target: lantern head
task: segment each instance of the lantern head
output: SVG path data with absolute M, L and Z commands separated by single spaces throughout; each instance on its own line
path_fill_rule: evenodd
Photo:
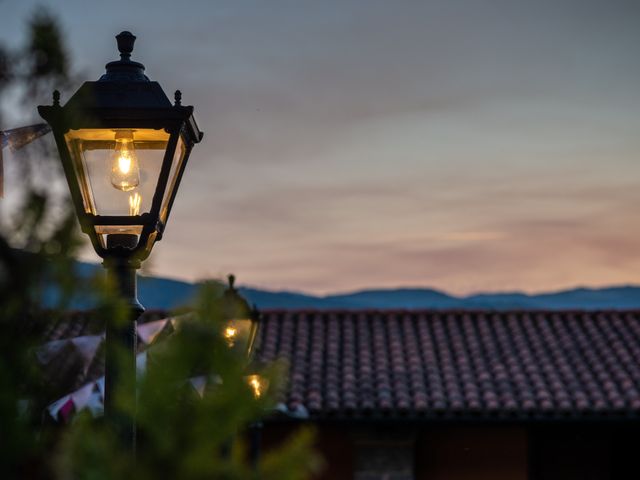
M 249 358 L 253 352 L 260 316 L 258 310 L 254 307 L 250 307 L 248 303 L 239 293 L 235 287 L 235 276 L 229 275 L 228 279 L 229 283 L 228 287 L 224 292 L 222 301 L 223 307 L 223 320 L 222 335 L 230 348 L 245 352 Z
M 82 230 L 88 234 L 97 253 L 105 259 L 114 256 L 132 258 L 140 261 L 148 257 L 155 242 L 161 240 L 191 150 L 203 137 L 193 115 L 193 106 L 181 106 L 181 93 L 177 90 L 173 105 L 158 83 L 150 80 L 144 73 L 145 66 L 130 59 L 136 37 L 129 32 L 122 32 L 116 37 L 121 59 L 107 64 L 105 74 L 97 81 L 85 82 L 64 106 L 60 105 L 58 92 L 54 92 L 54 105 L 38 107 L 39 113 L 51 126 Z

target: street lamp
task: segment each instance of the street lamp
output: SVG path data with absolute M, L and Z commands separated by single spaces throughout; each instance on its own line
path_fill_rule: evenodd
M 222 296 L 222 336 L 230 349 L 234 350 L 240 354 L 246 355 L 246 374 L 244 380 L 256 400 L 266 394 L 269 384 L 268 379 L 261 375 L 262 365 L 254 358 L 256 337 L 260 321 L 260 313 L 255 306 L 251 307 L 247 301 L 238 291 L 235 287 L 235 275 L 228 275 L 228 285 Z M 249 459 L 252 466 L 256 469 L 260 453 L 262 423 L 257 421 L 251 423 L 248 428 L 249 440 Z
M 144 73 L 144 65 L 130 60 L 136 36 L 126 31 L 115 36 L 121 59 L 107 64 L 105 74 L 97 81 L 84 83 L 64 106 L 60 105 L 60 93 L 53 93 L 53 106 L 38 106 L 39 113 L 51 126 L 82 231 L 88 235 L 95 250 L 117 285 L 120 294 L 130 307 L 129 321 L 124 327 L 108 321 L 106 333 L 105 416 L 112 417 L 114 412 L 113 389 L 119 373 L 135 375 L 136 321 L 144 309 L 137 299 L 136 271 L 149 255 L 155 242 L 161 240 L 191 149 L 203 136 L 194 119 L 192 106 L 181 106 L 181 91 L 175 91 L 175 103 L 171 103 L 158 83 L 150 80 Z M 116 353 L 118 346 L 127 348 L 129 355 L 125 372 L 118 372 Z M 134 440 L 135 426 L 130 424 L 130 439 Z M 135 391 L 129 391 L 130 399 L 135 399 Z

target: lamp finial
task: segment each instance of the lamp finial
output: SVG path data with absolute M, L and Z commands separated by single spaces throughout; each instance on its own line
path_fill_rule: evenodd
M 128 61 L 130 57 L 133 50 L 135 41 L 137 37 L 128 31 L 122 31 L 120 34 L 116 35 L 117 45 L 121 56 L 121 60 Z
M 143 64 L 133 61 L 130 59 L 134 46 L 135 41 L 137 37 L 128 31 L 123 31 L 116 36 L 117 46 L 120 53 L 120 60 L 109 62 L 106 66 L 106 73 L 98 81 L 121 82 L 150 82 L 144 73 L 145 68 Z

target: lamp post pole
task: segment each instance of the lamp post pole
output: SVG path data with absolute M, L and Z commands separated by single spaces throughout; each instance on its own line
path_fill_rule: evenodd
M 263 425 L 261 421 L 256 421 L 249 426 L 250 446 L 249 453 L 250 463 L 253 468 L 257 469 L 260 457 L 260 451 L 262 439 L 262 429 Z
M 110 315 L 106 323 L 105 381 L 104 412 L 107 420 L 116 428 L 121 440 L 135 450 L 136 429 L 135 425 L 136 391 L 136 367 L 137 337 L 136 322 L 144 310 L 137 297 L 137 272 L 141 263 L 126 253 L 137 244 L 137 236 L 126 234 L 109 234 L 107 238 L 108 250 L 121 254 L 106 257 L 103 263 L 120 299 L 126 305 L 127 311 L 123 317 Z M 129 415 L 123 414 L 116 404 L 116 392 L 131 410 Z
M 54 92 L 52 105 L 39 106 L 38 111 L 51 127 L 82 231 L 88 235 L 97 254 L 104 260 L 103 264 L 127 310 L 125 320 L 110 315 L 106 323 L 105 396 L 104 400 L 105 416 L 118 432 L 123 441 L 135 446 L 136 356 L 136 321 L 144 309 L 137 299 L 136 284 L 136 271 L 149 255 L 155 243 L 161 240 L 192 148 L 204 138 L 193 115 L 193 107 L 182 105 L 180 92 L 175 93 L 175 103 L 171 103 L 159 84 L 146 77 L 144 65 L 130 59 L 136 38 L 131 32 L 123 31 L 116 38 L 120 59 L 107 64 L 105 73 L 96 81 L 86 81 L 65 104 L 61 105 L 59 92 Z

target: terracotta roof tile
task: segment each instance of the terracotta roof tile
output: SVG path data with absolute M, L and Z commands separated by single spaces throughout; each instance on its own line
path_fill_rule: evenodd
M 289 382 L 283 400 L 292 412 L 303 406 L 314 417 L 420 416 L 517 417 L 548 418 L 555 417 L 635 416 L 640 413 L 640 312 L 543 312 L 387 311 L 269 311 L 264 313 L 260 334 L 260 355 L 263 360 L 287 359 L 290 366 Z

